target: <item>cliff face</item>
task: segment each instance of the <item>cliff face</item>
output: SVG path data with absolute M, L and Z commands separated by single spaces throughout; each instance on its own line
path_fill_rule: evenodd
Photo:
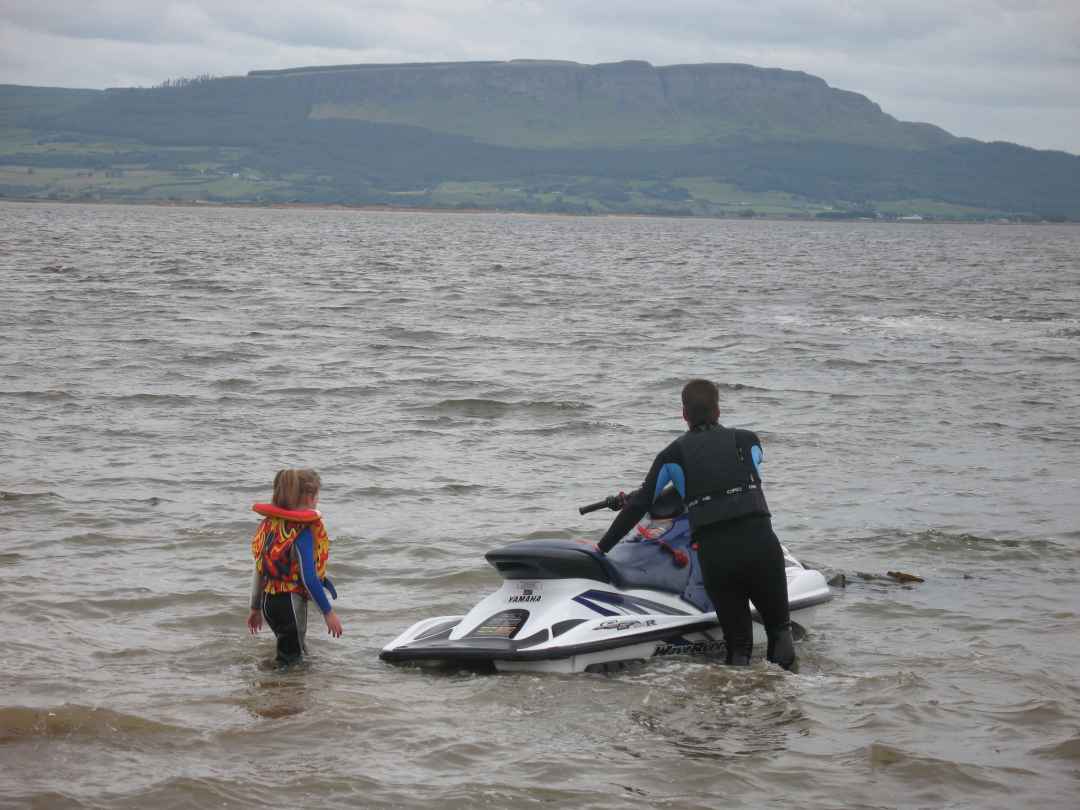
M 371 65 L 251 72 L 247 81 L 279 84 L 287 95 L 307 98 L 312 118 L 407 124 L 509 146 L 551 147 L 719 142 L 743 139 L 797 142 L 807 140 L 872 144 L 919 149 L 941 145 L 953 139 L 942 130 L 924 125 L 915 127 L 898 122 L 862 95 L 831 88 L 822 79 L 799 72 L 737 64 L 707 64 L 655 67 L 641 60 L 596 65 L 522 60 L 507 62 L 413 65 Z

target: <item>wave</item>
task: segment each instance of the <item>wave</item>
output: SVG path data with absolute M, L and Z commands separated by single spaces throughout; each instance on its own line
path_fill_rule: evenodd
M 217 365 L 231 365 L 238 360 L 254 355 L 252 351 L 236 346 L 224 349 L 185 354 L 181 357 L 183 363 L 199 368 L 209 367 Z
M 593 435 L 605 431 L 624 431 L 628 428 L 624 425 L 616 422 L 597 420 L 583 420 L 573 420 L 556 425 L 531 427 L 527 427 L 514 431 L 519 434 L 545 436 L 564 435 Z
M 112 341 L 119 345 L 142 346 L 147 346 L 163 344 L 165 342 L 156 338 L 142 337 L 135 337 L 131 338 L 118 338 Z
M 482 569 L 475 567 L 470 567 L 453 571 L 436 573 L 412 570 L 397 576 L 383 574 L 378 580 L 378 585 L 382 587 L 401 585 L 411 589 L 420 583 L 426 593 L 440 593 L 457 588 L 468 591 L 480 586 L 488 586 L 491 582 L 490 569 Z M 459 610 L 459 606 L 450 609 Z
M 1041 363 L 1052 363 L 1073 364 L 1077 362 L 1077 358 L 1071 355 L 1055 354 L 1040 354 L 1031 358 L 1030 362 Z
M 65 738 L 73 736 L 96 738 L 115 739 L 118 733 L 128 736 L 187 733 L 185 729 L 139 716 L 107 709 L 74 704 L 64 704 L 57 707 L 45 709 L 16 706 L 0 707 L 0 744 L 35 738 Z
M 752 391 L 774 393 L 784 390 L 757 386 L 739 382 L 729 382 L 714 380 L 721 391 Z M 684 376 L 670 376 L 663 378 L 652 386 L 653 390 L 667 388 L 680 389 L 691 379 L 691 375 Z
M 115 402 L 124 403 L 149 404 L 186 404 L 198 401 L 199 397 L 193 395 L 179 394 L 136 393 L 138 394 L 124 394 L 105 397 Z
M 404 350 L 410 351 L 425 352 L 430 350 L 431 347 L 405 343 L 381 343 L 377 342 L 369 345 L 369 349 L 370 353 L 375 353 L 398 352 Z
M 359 498 L 397 498 L 417 496 L 424 494 L 419 490 L 396 487 L 367 486 L 363 487 L 351 488 L 343 493 L 344 499 Z M 376 472 L 385 472 L 381 468 Z
M 1075 762 L 1080 762 L 1080 737 L 1073 737 L 1060 743 L 1043 746 L 1035 749 L 1031 752 L 1035 755 L 1046 758 L 1059 759 L 1063 759 Z
M 104 428 L 101 432 L 103 436 L 111 438 L 119 438 L 130 441 L 138 439 L 151 440 L 162 438 L 162 434 L 145 430 L 140 430 L 129 426 L 125 426 L 121 428 Z
M 62 496 L 52 491 L 26 493 L 22 493 L 10 491 L 0 490 L 0 501 L 31 501 L 53 499 L 58 499 L 63 500 Z
M 860 316 L 855 319 L 859 325 L 873 329 L 880 329 L 888 333 L 913 336 L 941 336 L 973 341 L 991 340 L 1001 342 L 1006 346 L 1015 342 L 1053 338 L 1072 338 L 1080 336 L 1080 326 L 1075 319 L 1066 319 L 1038 316 L 1001 316 L 997 315 L 969 317 L 941 315 L 884 316 Z
M 165 271 L 171 271 L 193 266 L 195 265 L 191 260 L 183 257 L 170 257 L 166 258 L 160 258 L 152 259 L 147 263 L 151 266 L 159 268 Z
M 548 400 L 527 400 L 512 402 L 494 399 L 478 398 L 464 398 L 460 399 L 446 399 L 424 409 L 433 413 L 467 418 L 494 419 L 513 413 L 519 413 L 531 415 L 555 415 L 568 412 L 583 412 L 594 409 L 590 404 L 574 401 Z
M 355 385 L 349 386 L 342 386 L 331 388 L 323 389 L 321 393 L 325 396 L 338 397 L 345 397 L 364 396 L 379 393 L 379 389 L 373 386 Z
M 76 399 L 75 395 L 63 390 L 52 389 L 38 391 L 36 390 L 12 390 L 0 391 L 0 397 L 28 400 L 38 402 L 54 402 L 62 400 L 72 400 Z
M 857 360 L 846 358 L 831 358 L 822 363 L 826 368 L 847 369 L 845 368 L 860 369 L 892 361 L 887 361 L 878 359 L 862 360 Z
M 401 327 L 387 327 L 379 330 L 379 333 L 389 338 L 396 340 L 419 341 L 436 342 L 453 336 L 447 333 L 433 330 L 421 329 L 412 329 Z
M 65 536 L 62 541 L 67 544 L 79 546 L 114 546 L 121 540 L 114 535 L 97 532 L 84 532 L 82 533 Z
M 388 807 L 419 806 L 418 802 L 403 804 L 397 801 L 388 802 L 381 799 L 389 793 L 386 788 L 367 777 L 352 775 L 346 780 L 305 776 L 301 782 L 293 782 L 281 772 L 284 781 L 280 783 L 256 776 L 249 780 L 233 777 L 170 776 L 133 792 L 126 792 L 122 801 L 107 802 L 96 799 L 90 806 L 97 808 L 116 806 L 127 806 L 157 808 L 182 807 L 248 807 L 269 808 L 282 805 L 283 788 L 290 798 L 284 803 L 296 806 Z M 252 709 L 253 714 L 266 721 L 280 720 L 298 713 L 287 703 L 282 706 L 271 703 L 265 706 L 260 704 Z M 301 797 L 323 797 L 321 801 L 297 801 Z M 411 798 L 415 792 L 411 787 L 404 794 Z M 52 794 L 41 794 L 40 799 L 48 798 Z M 43 802 L 41 807 L 54 806 Z M 425 806 L 438 803 L 428 802 Z
M 118 598 L 114 596 L 107 598 L 81 598 L 77 601 L 63 603 L 57 602 L 51 603 L 54 607 L 76 611 L 87 610 L 96 610 L 111 616 L 119 612 L 153 610 L 184 605 L 204 606 L 213 605 L 220 601 L 220 594 L 209 590 L 167 593 L 156 593 L 140 588 L 138 593 L 130 598 Z
M 916 804 L 924 804 L 918 798 L 919 785 L 933 786 L 946 784 L 953 788 L 965 788 L 971 790 L 1000 791 L 1003 787 L 1000 783 L 985 774 L 988 769 L 978 766 L 909 752 L 901 748 L 874 741 L 863 750 L 863 755 L 872 767 L 888 767 L 891 774 L 902 782 L 914 786 L 909 798 Z
M 215 611 L 200 611 L 185 615 L 181 615 L 156 623 L 157 629 L 175 629 L 187 634 L 201 630 L 222 630 L 227 635 L 238 627 L 237 611 L 231 608 Z M 153 657 L 157 654 L 142 647 L 135 647 L 117 651 L 97 651 L 93 653 L 95 658 L 101 660 L 110 660 Z M 200 642 L 204 652 L 206 642 Z M 336 575 L 338 566 L 334 565 L 334 572 Z
M 918 531 L 896 530 L 875 535 L 851 538 L 851 542 L 880 546 L 892 546 L 897 551 L 915 551 L 969 557 L 976 555 L 983 559 L 994 561 L 1042 560 L 1049 559 L 1066 560 L 1080 558 L 1080 548 L 1074 548 L 1047 538 L 1033 537 L 1002 538 L 963 532 L 952 532 L 935 529 L 928 529 Z
M 477 491 L 493 491 L 492 487 L 486 485 L 456 482 L 450 482 L 439 487 L 439 491 L 451 494 L 465 494 Z
M 290 396 L 312 396 L 320 393 L 324 390 L 318 387 L 306 386 L 295 386 L 291 387 L 271 389 L 271 393 Z

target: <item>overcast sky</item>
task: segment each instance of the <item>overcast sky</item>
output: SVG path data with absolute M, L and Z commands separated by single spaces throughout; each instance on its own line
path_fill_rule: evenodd
M 0 83 L 78 87 L 147 86 L 180 76 L 245 74 L 249 69 L 364 62 L 441 61 L 529 58 L 567 59 L 590 64 L 634 58 L 658 65 L 703 62 L 733 62 L 806 71 L 836 87 L 865 94 L 897 119 L 932 122 L 958 135 L 1080 153 L 1080 0 L 356 0 L 0 0 Z

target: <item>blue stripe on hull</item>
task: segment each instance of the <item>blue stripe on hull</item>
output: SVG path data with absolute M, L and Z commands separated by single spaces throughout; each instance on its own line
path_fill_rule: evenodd
M 656 613 L 668 615 L 692 615 L 689 611 L 682 610 L 649 600 L 617 593 L 595 590 L 590 590 L 574 598 L 574 600 L 604 615 L 620 615 L 600 606 L 605 604 L 637 614 L 643 614 Z

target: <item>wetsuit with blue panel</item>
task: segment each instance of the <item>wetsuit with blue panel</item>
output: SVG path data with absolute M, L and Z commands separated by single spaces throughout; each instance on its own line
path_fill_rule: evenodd
M 763 456 L 760 440 L 752 431 L 733 429 L 715 423 L 696 425 L 658 454 L 641 488 L 626 497 L 623 508 L 600 541 L 599 548 L 606 553 L 637 524 L 666 485 L 674 484 L 685 500 L 707 592 L 715 608 L 725 640 L 728 664 L 748 665 L 753 644 L 752 619 L 748 599 L 757 608 L 768 637 L 767 658 L 790 670 L 796 659 L 791 636 L 785 565 L 782 548 L 773 530 L 759 472 Z

